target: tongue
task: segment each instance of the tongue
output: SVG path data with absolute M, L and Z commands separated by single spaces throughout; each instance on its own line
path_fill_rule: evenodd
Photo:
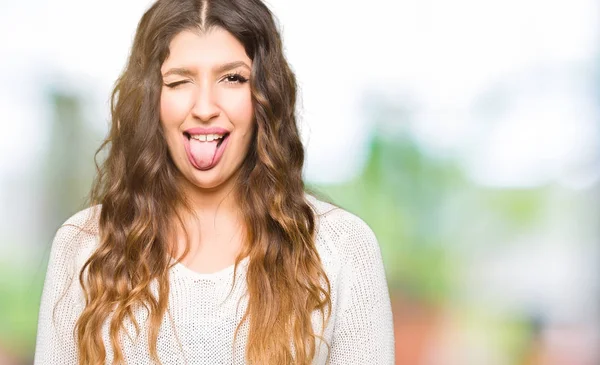
M 201 142 L 197 140 L 192 138 L 190 141 L 190 151 L 192 155 L 197 166 L 201 168 L 207 168 L 212 162 L 214 158 L 217 146 L 218 141 L 205 142 Z

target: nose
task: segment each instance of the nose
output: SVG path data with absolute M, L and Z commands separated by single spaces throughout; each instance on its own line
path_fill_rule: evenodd
M 191 110 L 192 116 L 197 119 L 203 122 L 210 122 L 213 118 L 218 117 L 220 113 L 220 109 L 219 109 L 215 99 L 215 94 L 212 85 L 203 85 L 198 87 L 193 106 Z

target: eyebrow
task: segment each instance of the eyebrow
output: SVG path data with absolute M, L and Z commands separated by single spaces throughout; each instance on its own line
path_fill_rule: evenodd
M 213 68 L 213 72 L 220 73 L 228 71 L 234 69 L 238 67 L 243 67 L 251 71 L 251 69 L 245 62 L 241 61 L 233 61 L 217 66 Z M 182 67 L 177 67 L 175 68 L 171 68 L 162 76 L 165 77 L 172 75 L 178 75 L 188 77 L 193 77 L 196 73 L 188 68 Z

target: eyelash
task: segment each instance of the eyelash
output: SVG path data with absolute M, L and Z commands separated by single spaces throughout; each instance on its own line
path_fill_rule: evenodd
M 230 74 L 225 75 L 223 79 L 226 80 L 230 78 L 234 78 L 237 80 L 235 81 L 225 81 L 228 83 L 235 84 L 235 83 L 239 84 L 243 84 L 247 82 L 249 80 L 241 75 L 242 74 L 236 73 L 232 73 Z
M 233 84 L 243 84 L 245 83 L 249 80 L 241 75 L 242 74 L 236 73 L 232 73 L 224 76 L 222 80 L 225 80 L 226 83 Z M 182 80 L 180 81 L 175 82 L 168 84 L 164 85 L 170 88 L 174 88 L 180 85 L 188 82 L 188 80 Z M 234 78 L 234 81 L 227 81 L 227 79 L 231 79 L 229 78 Z
M 169 87 L 170 88 L 174 88 L 180 85 L 189 82 L 186 80 L 181 80 L 183 81 L 172 82 L 174 83 L 165 84 L 165 86 Z

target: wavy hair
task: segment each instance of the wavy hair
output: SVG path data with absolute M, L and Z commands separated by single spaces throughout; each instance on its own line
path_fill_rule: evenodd
M 295 111 L 297 87 L 295 77 L 284 57 L 281 39 L 271 12 L 260 0 L 157 0 L 141 18 L 126 67 L 116 83 L 111 100 L 112 125 L 109 134 L 97 153 L 107 152 L 91 191 L 90 202 L 102 206 L 99 221 L 100 245 L 85 264 L 78 277 L 87 302 L 75 328 L 80 364 L 105 364 L 106 351 L 101 328 L 108 322 L 110 344 L 114 352 L 113 363 L 124 363 L 124 355 L 120 342 L 125 320 L 132 320 L 139 334 L 140 327 L 134 316 L 135 309 L 141 307 L 148 311 L 149 354 L 153 360 L 160 363 L 156 348 L 160 324 L 168 309 L 169 271 L 173 264 L 173 251 L 168 244 L 174 217 L 182 221 L 177 212 L 180 207 L 190 208 L 178 185 L 181 176 L 170 156 L 159 118 L 159 104 L 162 81 L 160 67 L 169 54 L 169 45 L 175 34 L 188 29 L 204 32 L 218 26 L 228 31 L 242 43 L 248 56 L 252 59 L 251 91 L 256 123 L 250 147 L 238 174 L 235 193 L 244 218 L 246 243 L 236 262 L 236 268 L 243 257 L 250 257 L 247 270 L 248 308 L 235 333 L 236 338 L 242 323 L 248 322 L 246 361 L 251 364 L 309 364 L 316 354 L 316 339 L 322 337 L 312 328 L 311 315 L 316 311 L 321 312 L 323 329 L 331 311 L 330 285 L 315 246 L 315 215 L 305 198 L 302 177 L 304 153 L 297 129 Z

